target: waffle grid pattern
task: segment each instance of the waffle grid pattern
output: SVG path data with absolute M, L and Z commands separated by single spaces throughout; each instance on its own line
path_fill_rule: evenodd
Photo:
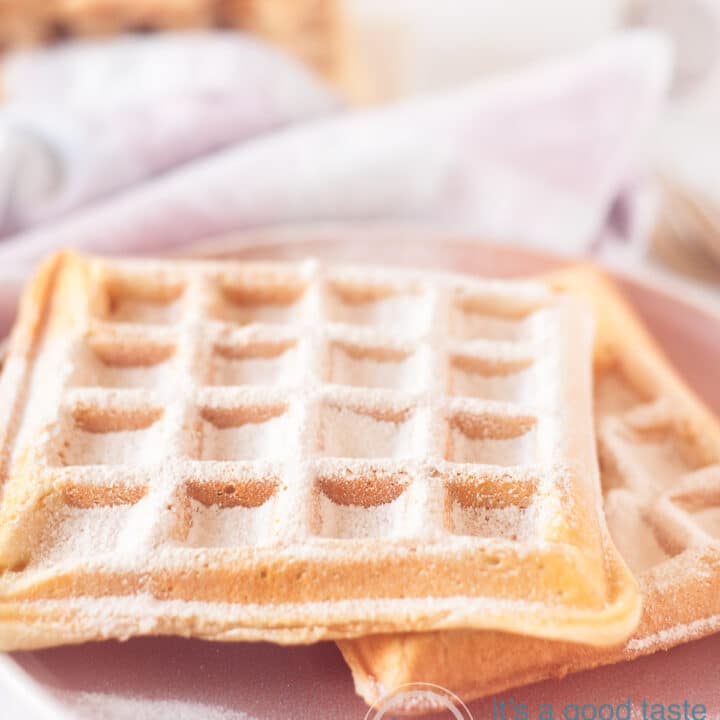
M 589 301 L 596 317 L 594 384 L 595 425 L 606 521 L 615 545 L 639 584 L 643 604 L 641 621 L 629 639 L 613 647 L 599 648 L 564 642 L 552 643 L 525 635 L 478 631 L 392 634 L 341 641 L 340 648 L 352 670 L 357 691 L 371 704 L 397 684 L 416 682 L 432 674 L 438 683 L 458 693 L 465 700 L 507 692 L 510 688 L 645 655 L 720 631 L 720 430 L 717 421 L 675 371 L 617 289 L 593 269 L 576 267 L 547 278 L 549 285 Z M 443 664 L 437 664 L 439 646 L 443 653 Z
M 599 451 L 603 468 L 603 482 L 606 493 L 606 511 L 616 543 L 633 570 L 638 573 L 646 572 L 686 552 L 720 544 L 720 462 L 701 462 L 693 446 L 693 437 L 684 436 L 679 427 L 682 415 L 669 397 L 644 399 L 634 391 L 629 383 L 616 372 L 601 381 L 622 388 L 622 401 L 619 406 L 601 413 L 598 420 Z
M 486 380 L 488 391 L 516 400 L 537 348 L 529 328 L 526 341 L 514 341 L 525 321 L 488 317 L 488 334 L 506 338 L 445 341 L 448 318 L 460 311 L 452 287 L 410 285 L 395 296 L 393 286 L 356 277 L 348 284 L 325 279 L 320 264 L 311 264 L 259 285 L 218 290 L 218 278 L 195 272 L 154 286 L 153 298 L 133 298 L 132 287 L 153 287 L 151 279 L 131 274 L 111 289 L 108 315 L 91 319 L 89 338 L 63 391 L 64 417 L 47 450 L 55 482 L 69 504 L 81 507 L 143 503 L 152 506 L 150 539 L 133 538 L 139 547 L 188 539 L 194 510 L 242 508 L 245 523 L 273 503 L 272 522 L 254 537 L 238 527 L 238 544 L 292 544 L 313 537 L 346 538 L 371 533 L 426 538 L 451 533 L 493 536 L 492 513 L 505 508 L 462 506 L 458 499 L 472 499 L 481 485 L 487 502 L 517 498 L 516 519 L 530 506 L 545 475 L 536 446 L 537 425 L 544 419 L 537 409 L 509 402 L 452 396 L 452 381 L 465 374 Z M 264 386 L 263 363 L 280 368 L 283 354 L 294 355 L 275 379 L 277 387 Z M 375 515 L 376 522 L 353 523 L 353 506 Z M 113 465 L 114 482 L 108 489 L 96 465 Z M 503 466 L 526 465 L 524 482 L 512 478 Z M 350 387 L 335 380 L 357 382 L 358 370 L 362 381 L 391 387 Z M 404 340 L 396 340 L 398 307 L 406 323 Z M 261 384 L 244 385 L 242 365 L 257 366 L 248 379 Z M 85 372 L 89 356 L 102 366 L 100 375 Z M 456 315 L 451 326 L 467 335 L 467 327 Z M 292 508 L 312 509 L 286 522 Z M 239 385 L 215 387 L 234 375 Z M 150 382 L 147 388 L 117 386 Z M 152 368 L 162 363 L 164 379 Z M 514 538 L 512 524 L 502 528 Z M 392 365 L 411 365 L 404 372 Z M 172 462 L 177 454 L 188 461 Z
M 104 637 L 140 627 L 102 605 L 102 598 L 121 598 L 164 631 L 214 636 L 224 627 L 236 639 L 279 639 L 289 642 L 403 629 L 478 625 L 607 642 L 627 635 L 637 615 L 637 594 L 610 563 L 592 479 L 595 473 L 590 410 L 590 334 L 586 315 L 539 284 L 465 279 L 457 276 L 325 266 L 321 263 L 279 264 L 89 260 L 72 254 L 59 257 L 47 302 L 50 309 L 31 354 L 27 396 L 0 510 L 14 521 L 0 530 L 0 596 L 43 633 L 34 613 L 72 607 L 74 613 L 101 613 Z M 72 636 L 96 637 L 97 620 L 84 620 Z M 8 364 L 22 373 L 23 359 L 11 349 Z M 210 603 L 187 618 L 192 603 Z

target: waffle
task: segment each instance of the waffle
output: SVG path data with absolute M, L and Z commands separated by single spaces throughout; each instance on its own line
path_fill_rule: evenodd
M 370 637 L 339 644 L 352 670 L 357 691 L 371 704 L 387 691 L 409 681 L 431 681 L 460 694 L 466 700 L 497 693 L 515 686 L 644 655 L 720 630 L 720 426 L 671 368 L 637 318 L 603 276 L 588 268 L 572 269 L 552 278 L 554 286 L 589 299 L 594 307 L 598 325 L 595 350 L 595 413 L 606 519 L 615 543 L 639 582 L 643 599 L 642 621 L 632 638 L 624 644 L 602 649 L 562 642 L 544 641 L 501 632 L 458 631 Z
M 171 633 L 227 640 L 260 639 L 291 643 L 400 630 L 480 626 L 596 643 L 619 642 L 633 630 L 640 614 L 637 586 L 609 540 L 601 515 L 591 408 L 591 315 L 578 304 L 559 300 L 541 284 L 476 280 L 454 276 L 324 266 L 316 262 L 292 265 L 100 260 L 63 252 L 48 261 L 26 291 L 0 386 L 3 491 L 0 506 L 0 648 L 18 648 L 110 637 Z

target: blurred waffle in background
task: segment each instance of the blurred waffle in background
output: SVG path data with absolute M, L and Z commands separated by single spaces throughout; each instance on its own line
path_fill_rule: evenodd
M 720 206 L 699 189 L 692 192 L 673 182 L 663 178 L 661 182 L 662 190 L 658 218 L 651 238 L 650 257 L 661 263 L 685 275 L 699 279 L 706 283 L 720 287 Z
M 717 142 L 717 130 L 720 119 L 720 4 L 709 0 L 691 0 L 681 3 L 670 0 L 636 0 L 631 22 L 664 30 L 672 40 L 675 52 L 675 70 L 669 101 L 653 136 L 650 151 L 651 162 L 658 173 L 659 209 L 656 225 L 649 244 L 649 259 L 720 289 L 720 146 Z
M 4 50 L 36 46 L 79 37 L 103 37 L 126 32 L 146 32 L 206 28 L 228 28 L 251 33 L 282 47 L 298 57 L 324 77 L 344 87 L 351 84 L 348 74 L 349 44 L 344 32 L 340 9 L 336 0 L 0 0 L 0 48 Z

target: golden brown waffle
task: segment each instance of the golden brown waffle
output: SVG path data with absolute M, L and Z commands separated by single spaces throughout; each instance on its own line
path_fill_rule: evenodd
M 325 76 L 335 80 L 343 80 L 347 70 L 342 24 L 336 0 L 16 0 L 0 0 L 0 50 L 39 44 L 71 37 L 97 37 L 132 31 L 175 30 L 210 27 L 233 28 L 253 33 L 289 50 Z
M 65 253 L 48 261 L 26 292 L 0 385 L 2 476 L 0 523 L 0 648 L 15 648 L 138 634 L 174 633 L 222 639 L 266 639 L 290 643 L 395 630 L 472 626 L 605 643 L 627 638 L 640 615 L 637 587 L 611 544 L 602 520 L 592 428 L 590 314 L 579 305 L 559 300 L 541 284 L 476 280 L 464 277 L 356 268 L 327 268 L 315 262 L 294 265 L 100 260 Z
M 405 682 L 422 681 L 437 683 L 469 699 L 504 691 L 508 688 L 654 652 L 720 630 L 720 425 L 674 372 L 639 321 L 607 280 L 589 268 L 567 270 L 551 279 L 553 286 L 588 299 L 593 305 L 598 324 L 595 352 L 595 411 L 605 512 L 613 539 L 639 581 L 643 598 L 643 618 L 633 637 L 624 645 L 602 649 L 562 642 L 546 641 L 499 632 L 458 631 L 370 637 L 339 644 L 353 674 L 357 691 L 370 703 Z

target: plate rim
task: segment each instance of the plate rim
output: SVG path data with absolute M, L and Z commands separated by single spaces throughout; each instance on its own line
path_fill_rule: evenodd
M 210 237 L 162 255 L 198 259 L 210 257 L 229 257 L 233 251 L 268 248 L 289 243 L 326 242 L 340 242 L 342 238 L 352 241 L 379 241 L 378 235 L 391 235 L 400 240 L 410 239 L 420 243 L 448 243 L 475 248 L 486 247 L 506 255 L 526 255 L 546 264 L 563 265 L 591 265 L 599 268 L 624 284 L 659 295 L 720 322 L 720 295 L 716 301 L 701 285 L 656 270 L 649 266 L 639 265 L 631 269 L 624 269 L 600 257 L 580 256 L 560 251 L 521 245 L 496 239 L 432 228 L 378 223 L 353 226 L 331 223 L 291 225 L 236 231 Z

